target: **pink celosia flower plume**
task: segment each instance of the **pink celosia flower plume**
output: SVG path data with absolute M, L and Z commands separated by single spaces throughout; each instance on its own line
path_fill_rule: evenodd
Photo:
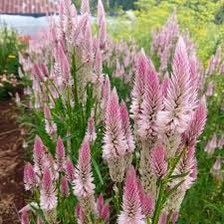
M 44 80 L 44 75 L 41 69 L 39 64 L 34 64 L 32 71 L 33 76 L 37 78 L 37 80 L 42 81 Z
M 61 178 L 60 187 L 60 191 L 62 195 L 63 196 L 67 197 L 69 194 L 69 186 L 67 178 L 64 176 Z
M 223 64 L 223 59 L 222 50 L 220 46 L 219 46 L 216 51 L 215 55 L 211 55 L 213 56 L 210 58 L 208 67 L 206 73 L 206 75 L 217 74 L 224 74 L 223 68 L 224 62 Z
M 24 168 L 24 180 L 25 190 L 30 190 L 34 187 L 36 186 L 37 182 L 37 177 L 34 171 L 34 170 L 33 166 L 29 163 L 27 163 Z
M 107 37 L 106 24 L 106 20 L 104 8 L 103 4 L 101 0 L 98 0 L 97 18 L 98 28 L 99 26 L 99 31 L 98 35 L 99 41 L 100 49 L 104 49 L 106 45 Z
M 116 89 L 114 89 L 111 93 L 107 102 L 107 105 L 105 117 L 105 123 L 106 127 L 104 139 L 103 154 L 103 158 L 107 160 L 108 160 L 115 157 L 124 156 L 128 149 L 127 144 L 122 126 L 122 120 L 120 112 L 120 108 L 119 101 Z
M 125 132 L 122 125 L 122 121 L 118 96 L 116 90 L 117 89 L 113 89 L 108 99 L 107 104 L 105 115 L 105 132 L 103 140 L 104 141 L 103 150 L 103 157 L 107 162 L 109 167 L 110 175 L 113 181 L 117 182 L 121 182 L 123 179 L 124 174 L 126 166 L 126 163 L 125 156 L 128 152 L 128 147 L 127 140 L 125 136 Z
M 79 157 L 78 163 L 76 169 L 76 179 L 74 179 L 73 183 L 73 187 L 74 193 L 77 197 L 83 210 L 87 212 L 94 211 L 94 192 L 95 186 L 93 182 L 93 180 L 91 168 L 91 159 L 89 142 L 88 141 L 84 141 L 80 148 Z
M 151 193 L 146 193 L 139 179 L 138 184 L 139 194 L 141 205 L 142 212 L 145 217 L 151 217 L 153 213 L 155 205 L 155 201 Z
M 57 127 L 52 118 L 51 112 L 48 106 L 45 106 L 44 109 L 45 125 L 45 129 L 47 133 L 51 136 L 55 135 L 57 132 Z
M 161 138 L 168 151 L 168 157 L 173 157 L 180 143 L 181 139 L 181 134 L 187 130 L 194 109 L 196 104 L 195 99 L 195 91 L 190 84 L 191 82 L 189 67 L 189 62 L 187 53 L 186 46 L 182 37 L 180 37 L 177 43 L 173 61 L 173 72 L 171 76 L 167 90 L 166 96 L 163 101 L 163 108 L 158 114 L 157 120 L 157 124 L 160 128 Z
M 56 159 L 59 172 L 60 171 L 62 171 L 65 163 L 65 148 L 62 140 L 60 136 L 59 136 L 57 141 L 56 150 Z
M 107 102 L 109 98 L 111 90 L 111 84 L 108 76 L 106 75 L 104 79 L 104 81 L 102 85 L 102 99 L 101 106 L 104 113 L 106 112 Z
M 42 141 L 39 136 L 36 136 L 34 143 L 33 154 L 34 167 L 34 171 L 38 173 L 39 174 L 41 172 L 43 163 L 44 163 L 45 153 L 45 147 Z
M 97 135 L 96 136 L 95 123 L 94 118 L 91 116 L 88 120 L 87 130 L 85 136 L 85 138 L 88 142 L 89 140 L 89 143 L 93 144 L 95 142 Z
M 180 38 L 177 44 L 173 62 L 173 75 L 172 73 L 170 84 L 168 88 L 167 96 L 164 100 L 164 105 L 165 109 L 159 113 L 159 118 L 158 116 L 159 124 L 166 130 L 175 130 L 179 133 L 183 133 L 186 129 L 188 127 L 188 123 L 190 119 L 189 106 L 189 98 L 191 94 L 189 91 L 190 89 L 190 82 L 189 65 L 187 53 L 185 44 L 182 38 Z
M 65 48 L 61 42 L 54 47 L 54 49 L 53 53 L 55 61 L 53 69 L 53 78 L 57 86 L 61 89 L 67 84 L 71 84 L 70 63 L 69 65 L 69 62 L 68 57 L 65 52 Z
M 214 133 L 211 139 L 208 141 L 206 146 L 205 147 L 205 152 L 209 153 L 208 154 L 208 155 L 212 155 L 217 147 L 217 135 Z
M 105 203 L 102 194 L 97 198 L 97 203 L 96 201 L 97 207 L 97 212 L 100 219 L 106 222 L 110 221 L 109 220 L 110 214 L 110 209 L 109 204 Z
M 145 218 L 143 214 L 142 214 L 140 198 L 139 197 L 138 184 L 136 174 L 136 170 L 135 172 L 134 167 L 131 166 L 128 170 L 127 175 L 125 179 L 125 183 L 123 196 L 122 211 L 118 218 L 118 224 L 125 224 L 129 223 L 136 224 L 145 224 Z
M 87 13 L 90 14 L 90 7 L 89 0 L 82 0 L 81 2 L 81 6 L 80 10 L 81 14 Z
M 88 221 L 84 213 L 84 212 L 81 207 L 80 204 L 77 204 L 76 208 L 75 209 L 75 215 L 77 219 L 78 224 L 84 224 L 88 223 Z
M 142 107 L 141 105 L 142 110 L 141 111 L 139 124 L 138 133 L 141 138 L 142 141 L 146 141 L 150 145 L 154 143 L 157 139 L 158 132 L 158 128 L 156 123 L 157 119 L 157 114 L 162 108 L 162 90 L 160 86 L 159 79 L 159 78 L 154 68 L 150 67 L 147 74 L 145 78 L 145 91 L 143 96 Z
M 155 146 L 151 151 L 150 156 L 151 168 L 154 175 L 158 178 L 162 178 L 166 173 L 168 166 L 166 159 L 166 151 L 164 147 L 162 146 Z
M 66 175 L 66 177 L 71 184 L 74 180 L 75 178 L 75 169 L 73 164 L 71 160 L 67 159 L 65 162 L 64 169 L 64 171 Z
M 173 52 L 172 52 L 178 38 L 179 32 L 179 26 L 177 22 L 177 19 L 175 11 L 170 17 L 166 23 L 162 28 L 162 29 L 158 31 L 153 33 L 152 50 L 155 53 L 160 57 L 160 71 L 164 72 L 165 71 L 166 71 L 170 61 Z
M 99 80 L 100 75 L 101 77 L 102 71 L 102 54 L 100 49 L 98 45 L 97 47 L 95 57 L 94 69 L 95 71 L 96 76 Z
M 83 56 L 85 61 L 89 63 L 92 63 L 93 61 L 94 52 L 93 51 L 93 41 L 92 30 L 90 21 L 87 21 L 87 23 L 85 27 L 84 33 L 83 46 L 84 51 L 83 52 Z
M 40 205 L 42 209 L 46 211 L 53 210 L 57 205 L 57 200 L 54 183 L 54 180 L 51 173 L 49 169 L 46 168 L 44 171 L 43 176 L 41 181 L 40 198 Z
M 132 92 L 132 102 L 131 109 L 132 117 L 134 120 L 136 125 L 138 125 L 139 119 L 141 112 L 141 107 L 143 99 L 144 92 L 145 86 L 145 78 L 147 73 L 149 69 L 149 62 L 143 50 L 142 51 L 139 55 L 138 54 L 136 65 L 136 72 L 134 84 Z
M 190 147 L 194 146 L 196 143 L 197 138 L 200 136 L 204 128 L 206 122 L 207 112 L 206 106 L 202 103 L 200 103 L 192 116 L 188 129 L 184 132 L 182 136 L 182 140 L 184 143 L 186 145 Z
M 221 183 L 223 182 L 224 176 L 222 170 L 222 165 L 223 161 L 222 159 L 218 157 L 215 161 L 215 162 L 212 167 L 210 171 L 212 175 L 215 180 Z

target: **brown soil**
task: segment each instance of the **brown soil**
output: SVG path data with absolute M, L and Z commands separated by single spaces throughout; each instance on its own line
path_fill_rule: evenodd
M 25 196 L 23 184 L 23 172 L 24 160 L 22 144 L 22 138 L 19 129 L 18 124 L 16 124 L 16 115 L 15 105 L 10 101 L 4 101 L 0 103 L 0 224 L 15 224 L 19 223 L 19 217 L 18 212 L 24 205 L 24 200 Z

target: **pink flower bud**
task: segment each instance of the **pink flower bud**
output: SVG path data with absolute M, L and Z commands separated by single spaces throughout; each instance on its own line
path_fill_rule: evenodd
M 104 202 L 104 198 L 103 198 L 102 194 L 98 197 L 97 202 L 97 209 L 99 217 L 106 222 L 109 220 L 110 212 L 110 210 L 109 205 Z
M 75 177 L 75 169 L 73 164 L 71 160 L 67 159 L 65 162 L 64 170 L 67 178 L 70 183 L 72 183 L 74 181 Z
M 26 190 L 30 190 L 34 187 L 36 186 L 37 182 L 37 178 L 32 165 L 29 163 L 27 163 L 24 168 L 24 182 L 25 188 Z
M 46 168 L 44 171 L 41 183 L 40 198 L 40 205 L 42 209 L 48 211 L 53 209 L 56 208 L 57 204 L 57 199 L 55 191 L 55 188 L 53 184 L 53 178 L 51 173 L 49 169 Z
M 24 211 L 26 212 L 22 212 L 21 217 L 21 224 L 29 224 L 30 222 L 28 212 Z
M 153 170 L 153 174 L 159 178 L 163 177 L 166 173 L 168 166 L 166 159 L 166 152 L 163 146 L 157 146 L 153 148 L 150 154 L 151 166 L 152 172 Z
M 136 224 L 145 224 L 144 218 L 145 220 L 145 218 L 141 210 L 141 204 L 139 196 L 137 179 L 136 174 L 134 167 L 131 166 L 128 171 L 127 174 L 125 181 L 124 191 L 123 196 L 122 211 L 118 218 L 118 224 L 125 224 L 129 223 Z
M 66 197 L 69 195 L 69 187 L 67 179 L 64 175 L 61 179 L 60 188 L 61 194 Z

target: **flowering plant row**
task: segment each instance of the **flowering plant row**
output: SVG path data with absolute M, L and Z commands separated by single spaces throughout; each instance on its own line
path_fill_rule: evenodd
M 22 223 L 116 223 L 123 224 L 130 223 L 134 224 L 149 223 L 173 223 L 177 221 L 181 203 L 187 191 L 197 178 L 197 163 L 195 155 L 195 149 L 197 141 L 203 130 L 206 120 L 206 105 L 200 91 L 202 79 L 201 74 L 197 69 L 197 58 L 189 49 L 185 39 L 178 33 L 173 51 L 169 58 L 169 69 L 165 66 L 166 72 L 159 74 L 151 61 L 142 50 L 138 52 L 136 48 L 129 49 L 126 44 L 123 51 L 120 45 L 113 42 L 109 39 L 106 30 L 106 19 L 102 1 L 98 1 L 97 33 L 92 32 L 89 4 L 88 0 L 83 0 L 81 5 L 80 16 L 70 0 L 61 0 L 59 10 L 59 21 L 50 20 L 49 30 L 42 33 L 38 39 L 31 42 L 28 58 L 21 57 L 24 69 L 32 81 L 32 90 L 26 89 L 30 96 L 30 105 L 36 113 L 44 117 L 39 126 L 44 126 L 44 131 L 39 132 L 35 139 L 33 150 L 33 161 L 25 166 L 24 173 L 25 189 L 32 191 L 32 201 L 20 211 Z M 119 99 L 119 91 L 113 81 L 118 76 L 132 88 L 131 96 L 124 99 Z M 115 45 L 120 50 L 110 50 L 110 45 Z M 122 72 L 117 71 L 123 66 Z

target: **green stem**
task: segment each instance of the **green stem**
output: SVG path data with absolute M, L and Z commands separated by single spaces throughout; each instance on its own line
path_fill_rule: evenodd
M 152 224 L 158 224 L 159 219 L 162 208 L 164 202 L 163 198 L 164 194 L 164 184 L 161 179 L 160 181 L 159 179 L 159 191 L 158 195 L 155 209 L 152 220 Z

